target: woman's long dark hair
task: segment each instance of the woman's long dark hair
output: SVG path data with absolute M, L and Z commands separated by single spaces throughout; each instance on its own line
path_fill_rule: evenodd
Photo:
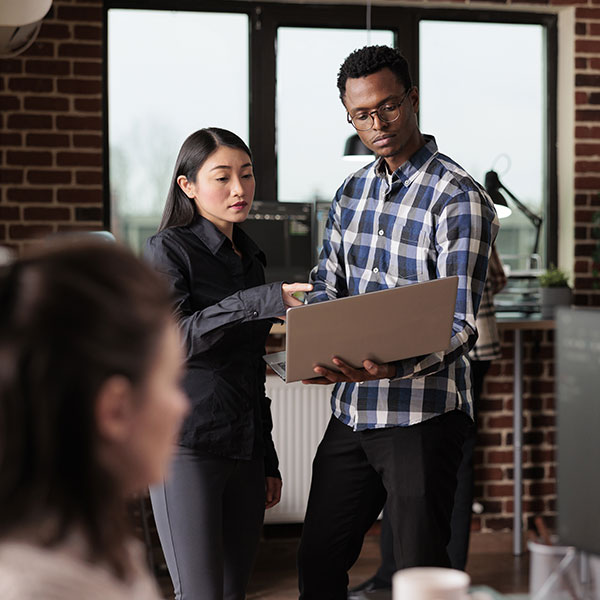
M 197 211 L 194 201 L 185 194 L 177 182 L 178 177 L 185 176 L 189 182 L 194 182 L 199 170 L 210 155 L 222 146 L 242 150 L 252 159 L 251 151 L 241 138 L 230 131 L 213 127 L 197 130 L 185 140 L 178 154 L 161 222 L 158 231 L 171 227 L 186 225 L 190 224 L 196 215 Z
M 135 386 L 144 384 L 154 360 L 171 313 L 169 293 L 159 275 L 130 252 L 116 244 L 104 242 L 71 241 L 44 247 L 34 254 L 0 270 L 0 537 L 24 531 L 34 532 L 36 542 L 45 545 L 56 545 L 74 531 L 82 532 L 88 543 L 91 560 L 110 565 L 120 577 L 128 575 L 127 531 L 122 484 L 103 465 L 98 455 L 100 444 L 95 415 L 96 399 L 103 383 L 112 375 L 123 375 Z

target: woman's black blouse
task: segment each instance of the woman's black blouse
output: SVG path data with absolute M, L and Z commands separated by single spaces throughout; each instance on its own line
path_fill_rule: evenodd
M 270 402 L 265 393 L 265 364 L 262 358 L 272 319 L 285 313 L 280 283 L 265 284 L 264 274 L 265 256 L 256 244 L 235 224 L 233 238 L 235 246 L 242 254 L 242 259 L 234 252 L 231 241 L 208 220 L 198 215 L 190 225 L 168 228 L 149 238 L 146 244 L 145 255 L 154 267 L 166 277 L 172 291 L 175 311 L 185 343 L 187 355 L 186 371 L 183 386 L 191 401 L 191 410 L 182 427 L 180 443 L 186 447 L 236 459 L 247 459 L 265 456 L 265 475 L 279 477 L 278 461 L 271 435 L 272 425 Z

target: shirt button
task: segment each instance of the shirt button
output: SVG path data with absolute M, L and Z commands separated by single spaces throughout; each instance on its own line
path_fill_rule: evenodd
M 385 235 L 384 234 L 384 230 L 382 229 L 381 229 L 378 231 L 378 235 L 381 236 Z
M 256 316 L 257 318 L 259 313 L 257 311 L 253 311 L 252 316 L 256 318 Z
M 378 273 L 379 271 L 379 270 L 376 266 L 373 270 L 373 273 Z

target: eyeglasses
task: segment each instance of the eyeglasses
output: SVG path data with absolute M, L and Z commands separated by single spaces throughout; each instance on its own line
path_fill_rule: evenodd
M 352 117 L 347 112 L 347 121 L 353 125 L 356 130 L 362 131 L 366 131 L 372 128 L 374 124 L 374 119 L 373 115 L 376 113 L 381 121 L 385 123 L 389 123 L 393 122 L 399 118 L 401 110 L 401 106 L 406 98 L 407 98 L 412 88 L 410 88 L 404 95 L 401 101 L 397 103 L 386 103 L 382 105 L 375 110 L 368 112 L 360 112 Z

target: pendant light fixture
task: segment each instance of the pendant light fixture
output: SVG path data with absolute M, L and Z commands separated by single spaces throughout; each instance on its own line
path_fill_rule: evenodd
M 356 133 L 347 138 L 344 151 L 344 159 L 350 161 L 357 161 L 364 162 L 369 157 L 373 156 L 372 150 L 368 149 Z

